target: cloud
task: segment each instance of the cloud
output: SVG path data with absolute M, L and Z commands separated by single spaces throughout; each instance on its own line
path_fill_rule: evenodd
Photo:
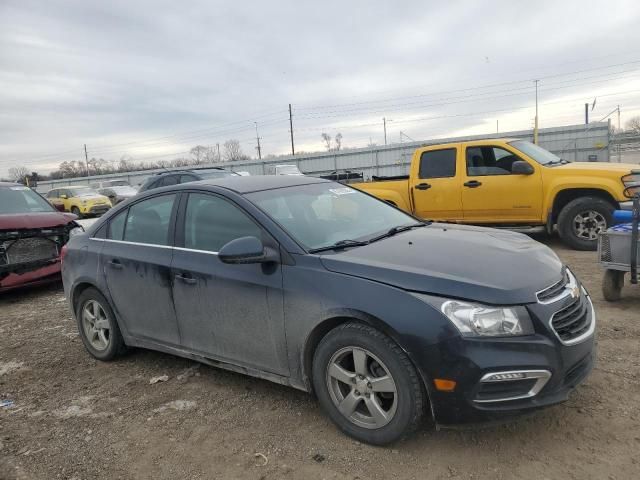
M 246 153 L 254 153 L 255 139 L 254 121 L 258 121 L 264 154 L 289 152 L 288 103 L 293 103 L 296 142 L 301 150 L 322 150 L 321 132 L 342 133 L 344 147 L 365 146 L 370 140 L 382 144 L 382 116 L 394 120 L 388 124 L 388 139 L 398 141 L 400 131 L 416 139 L 495 131 L 495 119 L 503 131 L 530 128 L 533 114 L 533 78 L 540 78 L 541 127 L 582 121 L 582 104 L 600 94 L 594 117 L 603 116 L 620 102 L 625 119 L 640 111 L 640 53 L 632 51 L 638 42 L 640 13 L 633 2 L 580 1 L 523 3 L 504 0 L 480 3 L 421 1 L 393 2 L 357 1 L 229 3 L 200 0 L 186 3 L 118 0 L 109 2 L 5 0 L 0 6 L 0 177 L 11 165 L 22 164 L 45 172 L 64 160 L 80 159 L 84 142 L 92 156 L 116 159 L 125 154 L 139 158 L 183 152 L 196 144 L 214 145 L 237 137 Z

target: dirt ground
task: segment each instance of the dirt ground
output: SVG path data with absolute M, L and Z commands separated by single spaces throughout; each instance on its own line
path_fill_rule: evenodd
M 178 479 L 357 479 L 411 478 L 518 479 L 627 479 L 640 478 L 640 287 L 626 287 L 621 302 L 606 304 L 600 292 L 601 272 L 594 253 L 566 251 L 557 241 L 545 239 L 581 278 L 594 297 L 598 316 L 599 361 L 591 377 L 573 393 L 569 401 L 507 425 L 460 431 L 436 431 L 429 425 L 409 439 L 384 449 L 358 443 L 337 431 L 310 396 L 292 389 L 158 353 L 138 350 L 113 363 L 96 362 L 84 351 L 59 285 L 0 296 L 0 401 L 13 400 L 13 406 L 0 407 L 0 479 Z M 150 385 L 150 378 L 167 375 L 169 380 Z

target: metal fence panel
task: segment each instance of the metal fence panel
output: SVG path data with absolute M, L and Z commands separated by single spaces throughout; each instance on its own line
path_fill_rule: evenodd
M 238 171 L 246 171 L 253 175 L 267 174 L 266 166 L 276 164 L 296 164 L 302 172 L 312 175 L 319 175 L 343 170 L 361 171 L 367 180 L 373 175 L 403 175 L 408 173 L 412 155 L 416 148 L 430 144 L 464 141 L 487 138 L 518 138 L 533 141 L 533 133 L 531 129 L 493 134 L 437 139 L 348 150 L 288 156 L 262 160 L 252 160 L 237 162 L 226 162 L 200 166 L 204 167 L 220 166 Z M 609 149 L 610 133 L 608 122 L 599 122 L 586 125 L 573 125 L 543 129 L 539 133 L 539 145 L 558 155 L 571 161 L 610 161 Z M 101 181 L 116 179 L 124 179 L 135 185 L 142 183 L 150 175 L 164 171 L 164 169 L 152 170 L 39 182 L 37 190 L 43 193 L 54 187 L 76 184 L 85 185 Z

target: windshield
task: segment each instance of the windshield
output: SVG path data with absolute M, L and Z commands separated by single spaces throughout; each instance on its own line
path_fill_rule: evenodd
M 115 187 L 110 187 L 110 190 L 117 194 L 124 195 L 134 195 L 138 192 L 137 191 L 136 189 L 130 186 L 113 186 Z
M 238 176 L 237 174 L 231 171 L 225 170 L 213 170 L 205 171 L 197 170 L 196 173 L 204 179 L 219 178 L 234 176 Z
M 369 196 L 357 190 L 337 183 L 328 182 L 249 193 L 245 196 L 282 226 L 288 233 L 308 250 L 325 247 L 346 240 L 369 240 L 396 227 L 419 223 L 412 217 L 392 207 L 386 203 Z
M 99 195 L 96 191 L 88 187 L 78 187 L 69 189 L 72 198 L 73 197 L 90 196 Z
M 0 214 L 18 214 L 44 212 L 49 212 L 54 211 L 53 207 L 43 198 L 29 188 L 24 186 L 0 187 Z
M 547 165 L 564 163 L 565 161 L 559 157 L 545 149 L 538 146 L 530 142 L 522 140 L 518 140 L 509 143 L 514 147 L 527 155 L 537 162 L 542 165 Z

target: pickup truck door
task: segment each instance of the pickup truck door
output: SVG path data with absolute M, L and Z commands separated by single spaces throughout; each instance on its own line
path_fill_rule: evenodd
M 465 223 L 527 223 L 531 222 L 540 223 L 542 219 L 542 186 L 540 166 L 522 158 L 514 151 L 510 150 L 505 146 L 481 145 L 470 145 L 465 148 L 466 165 L 463 173 L 462 196 Z M 533 173 L 528 175 L 511 173 L 511 165 L 516 161 L 525 161 L 533 167 Z
M 463 216 L 460 175 L 457 175 L 457 159 L 458 147 L 449 147 L 442 149 L 432 149 L 416 152 L 412 166 L 409 188 L 413 203 L 415 215 L 421 218 L 448 221 L 462 220 Z

